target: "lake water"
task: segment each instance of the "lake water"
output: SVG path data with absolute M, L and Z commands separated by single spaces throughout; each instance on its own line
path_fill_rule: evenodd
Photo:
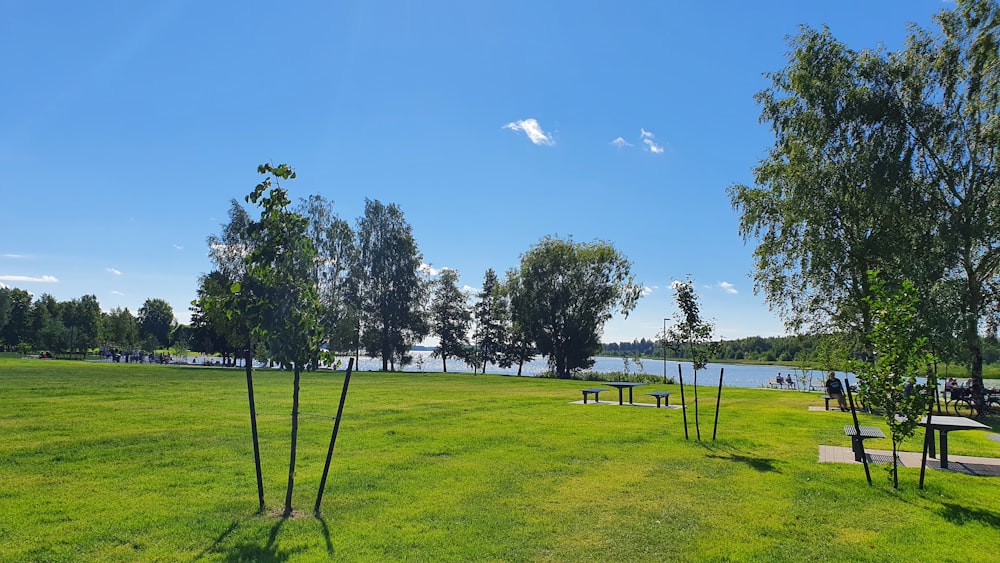
M 793 372 L 796 381 L 801 381 L 802 375 L 791 366 L 770 366 L 735 364 L 709 364 L 705 370 L 699 370 L 698 386 L 718 386 L 720 368 L 724 369 L 723 386 L 740 387 L 761 387 L 770 379 L 774 379 L 780 371 L 783 376 Z M 432 357 L 430 351 L 413 351 L 415 362 L 403 368 L 406 372 L 443 372 L 441 359 Z M 624 371 L 624 363 L 621 357 L 595 357 L 595 363 L 589 371 L 607 373 Z M 664 360 L 643 359 L 641 371 L 633 362 L 629 363 L 629 373 L 642 373 L 662 376 L 664 372 Z M 544 357 L 525 364 L 522 370 L 522 376 L 536 376 L 549 370 Z M 362 356 L 356 369 L 363 371 L 379 371 L 382 365 L 380 359 L 372 359 Z M 473 369 L 460 360 L 448 359 L 448 368 L 450 372 L 469 372 Z M 517 367 L 503 368 L 490 364 L 486 370 L 488 374 L 517 375 Z M 667 360 L 666 365 L 666 376 L 678 380 L 678 362 Z M 685 384 L 691 384 L 693 373 L 689 363 L 681 362 Z M 823 378 L 823 373 L 815 370 L 806 373 L 806 377 Z M 343 366 L 347 365 L 347 358 L 343 357 Z M 838 374 L 841 378 L 845 374 Z

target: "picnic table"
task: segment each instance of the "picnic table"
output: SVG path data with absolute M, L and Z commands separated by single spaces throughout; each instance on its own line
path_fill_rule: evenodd
M 619 404 L 623 406 L 623 390 L 628 387 L 629 393 L 629 405 L 633 404 L 633 388 L 639 386 L 645 385 L 645 383 L 635 382 L 608 382 L 607 385 L 617 388 L 619 392 Z
M 940 436 L 940 466 L 943 470 L 948 468 L 948 442 L 947 438 L 950 431 L 974 429 L 989 429 L 990 427 L 975 420 L 966 417 L 956 416 L 932 416 L 929 427 L 927 423 L 927 417 L 922 417 L 919 424 L 930 430 L 931 434 L 929 456 L 936 457 L 934 445 L 933 434 L 935 430 L 939 432 Z

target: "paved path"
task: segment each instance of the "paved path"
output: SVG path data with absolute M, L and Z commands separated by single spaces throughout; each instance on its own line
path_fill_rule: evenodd
M 954 455 L 949 455 L 949 468 L 944 470 L 980 476 L 995 476 L 1000 477 L 1000 458 L 994 458 Z M 854 460 L 854 454 L 850 447 L 819 445 L 819 463 L 842 463 L 861 464 Z M 918 452 L 897 452 L 901 466 L 920 469 L 922 454 Z M 865 448 L 870 463 L 891 463 L 892 457 L 892 451 L 876 450 Z M 941 470 L 938 459 L 927 457 L 927 468 Z

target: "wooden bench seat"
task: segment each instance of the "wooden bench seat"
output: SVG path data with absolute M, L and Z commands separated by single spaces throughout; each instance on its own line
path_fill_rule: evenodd
M 662 391 L 653 392 L 647 393 L 648 396 L 652 396 L 656 398 L 657 404 L 657 408 L 660 408 L 660 402 L 662 397 L 664 406 L 669 406 L 669 397 L 672 392 Z

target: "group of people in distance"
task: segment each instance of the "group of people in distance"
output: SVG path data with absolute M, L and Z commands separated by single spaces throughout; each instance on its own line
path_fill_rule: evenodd
M 796 388 L 796 384 L 791 373 L 787 374 L 787 376 L 783 376 L 779 371 L 775 380 L 775 381 L 779 389 L 786 385 L 788 389 L 792 389 Z
M 970 378 L 966 381 L 959 385 L 955 377 L 947 378 L 944 384 L 945 397 L 947 398 L 951 397 L 952 389 L 957 388 L 966 389 L 971 388 L 972 384 L 972 379 Z

